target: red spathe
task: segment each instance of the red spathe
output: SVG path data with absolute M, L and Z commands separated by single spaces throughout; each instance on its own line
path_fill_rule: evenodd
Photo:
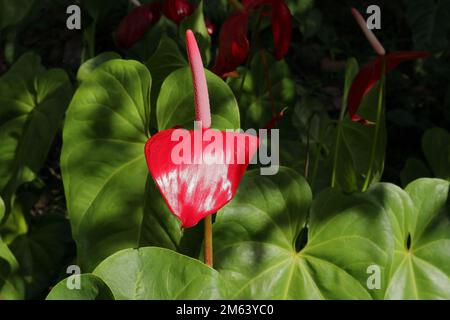
M 258 149 L 259 141 L 256 136 L 241 133 L 225 132 L 208 129 L 198 130 L 168 129 L 157 133 L 148 140 L 145 147 L 145 152 L 148 168 L 159 190 L 172 213 L 179 218 L 183 227 L 190 227 L 194 226 L 207 215 L 215 213 L 232 199 L 250 161 Z M 174 158 L 184 155 L 183 152 L 188 152 L 188 163 L 182 163 Z M 175 130 L 183 131 L 183 139 L 172 138 Z M 205 136 L 209 130 L 209 139 Z M 182 143 L 185 148 L 180 148 Z

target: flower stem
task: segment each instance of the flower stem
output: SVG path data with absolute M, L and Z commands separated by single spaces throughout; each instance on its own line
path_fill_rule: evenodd
M 314 112 L 309 116 L 307 124 L 307 134 L 306 153 L 306 158 L 304 171 L 304 175 L 305 179 L 309 182 L 308 178 L 309 174 L 310 154 L 310 144 L 311 124 L 313 120 L 313 119 L 317 114 L 318 113 Z
M 343 97 L 341 107 L 340 114 L 337 126 L 337 130 L 335 146 L 333 164 L 332 176 L 331 183 L 331 187 L 334 188 L 336 184 L 336 175 L 337 169 L 338 155 L 340 147 L 342 126 L 342 121 L 343 121 L 346 109 L 346 97 Z M 344 95 L 349 94 L 344 92 Z
M 381 126 L 381 119 L 383 112 L 384 97 L 385 77 L 386 60 L 384 57 L 382 60 L 382 64 L 379 90 L 378 97 L 377 113 L 376 118 L 374 138 L 371 151 L 371 155 L 370 159 L 369 166 L 365 179 L 362 189 L 362 192 L 366 191 L 370 184 L 371 180 L 372 173 L 374 168 L 375 159 L 378 145 Z
M 212 215 L 209 215 L 204 218 L 204 263 L 210 267 L 212 268 L 213 266 L 213 249 L 212 228 Z

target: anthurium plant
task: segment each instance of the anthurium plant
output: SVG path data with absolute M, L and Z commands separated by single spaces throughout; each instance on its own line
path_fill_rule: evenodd
M 82 16 L 80 31 L 59 30 L 67 17 L 65 0 L 52 3 L 35 1 L 0 2 L 0 299 L 101 300 L 173 299 L 450 299 L 450 112 L 449 67 L 449 20 L 429 13 L 449 12 L 443 1 L 424 8 L 416 1 L 395 4 L 385 1 L 381 29 L 371 29 L 358 1 L 355 9 L 334 1 L 255 0 L 208 1 L 204 0 L 149 0 L 85 1 L 79 4 Z M 41 13 L 47 13 L 45 22 L 35 24 Z M 416 27 L 426 19 L 427 28 Z

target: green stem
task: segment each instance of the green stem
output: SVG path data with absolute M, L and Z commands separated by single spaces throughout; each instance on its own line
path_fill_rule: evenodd
M 307 181 L 308 181 L 309 172 L 310 152 L 310 132 L 312 119 L 316 116 L 316 112 L 314 112 L 309 116 L 307 124 L 307 135 L 306 152 L 306 156 L 304 172 L 304 176 Z
M 340 147 L 342 127 L 342 123 L 345 115 L 348 92 L 344 92 L 341 104 L 341 106 L 339 118 L 337 125 L 337 130 L 335 148 L 334 153 L 333 166 L 331 183 L 331 187 L 334 188 L 336 184 L 336 176 L 337 168 L 338 156 Z
M 375 161 L 376 154 L 379 141 L 380 130 L 382 125 L 381 123 L 381 119 L 383 112 L 384 97 L 385 77 L 385 72 L 386 62 L 383 58 L 382 63 L 380 82 L 380 86 L 378 96 L 378 101 L 375 128 L 374 138 L 372 146 L 370 159 L 369 166 L 365 179 L 362 189 L 362 192 L 366 191 L 370 184 Z
M 326 149 L 323 142 L 325 136 L 331 124 L 330 122 L 322 131 L 319 137 L 318 145 L 316 149 L 314 162 L 313 165 L 311 178 L 307 181 L 309 182 L 312 189 L 314 189 L 316 179 L 319 166 L 319 163 L 321 155 L 321 151 Z
M 337 130 L 336 140 L 335 147 L 334 158 L 333 163 L 333 167 L 331 183 L 331 187 L 334 188 L 336 184 L 336 173 L 337 169 L 338 153 L 340 146 L 341 126 L 341 122 L 339 122 Z
M 212 268 L 213 266 L 213 249 L 212 228 L 212 215 L 209 215 L 204 218 L 204 260 L 205 264 Z

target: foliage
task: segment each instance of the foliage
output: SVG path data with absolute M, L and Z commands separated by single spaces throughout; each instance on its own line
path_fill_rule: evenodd
M 273 2 L 265 0 L 223 1 L 144 1 L 141 9 L 126 1 L 79 1 L 83 13 L 82 32 L 64 30 L 65 9 L 72 1 L 0 1 L 0 299 L 99 300 L 182 299 L 450 299 L 450 135 L 449 48 L 450 34 L 448 1 L 381 1 L 383 28 L 375 32 L 390 54 L 376 58 L 352 19 L 349 6 L 337 1 L 290 0 Z M 214 269 L 203 263 L 203 221 L 186 229 L 169 209 L 147 167 L 144 149 L 147 141 L 165 130 L 180 127 L 191 130 L 197 118 L 194 87 L 185 44 L 185 31 L 193 30 L 203 59 L 210 103 L 213 130 L 269 128 L 267 139 L 260 134 L 261 147 L 279 142 L 280 167 L 276 175 L 261 175 L 262 163 L 253 164 L 241 179 L 233 199 L 213 216 Z M 70 265 L 80 266 L 81 275 L 67 273 Z M 389 77 L 385 77 L 381 61 L 388 60 Z M 393 67 L 405 57 L 422 58 Z M 360 1 L 346 1 L 363 10 Z M 70 289 L 79 282 L 81 289 Z

